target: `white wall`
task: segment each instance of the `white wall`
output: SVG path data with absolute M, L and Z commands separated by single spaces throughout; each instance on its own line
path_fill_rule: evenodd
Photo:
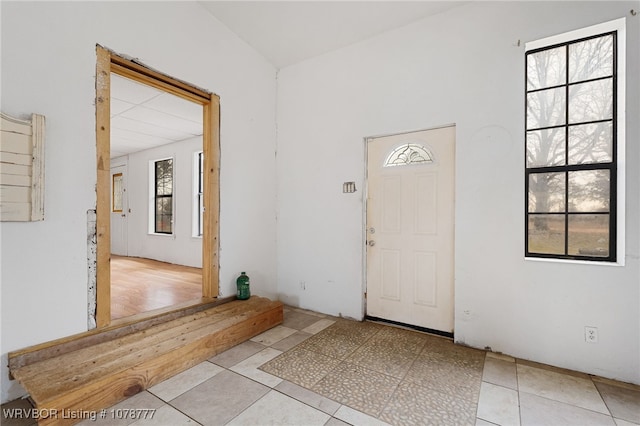
M 222 107 L 221 234 L 221 294 L 233 294 L 235 276 L 243 269 L 251 275 L 253 292 L 319 311 L 361 319 L 363 312 L 363 229 L 364 137 L 457 123 L 456 244 L 456 340 L 471 345 L 640 384 L 640 228 L 640 181 L 639 80 L 639 17 L 631 17 L 628 10 L 640 8 L 637 2 L 480 3 L 467 5 L 370 40 L 282 70 L 278 77 L 278 125 L 277 170 L 275 157 L 276 81 L 274 68 L 195 3 L 1 2 L 2 68 L 2 111 L 20 117 L 35 112 L 47 116 L 45 219 L 42 223 L 1 223 L 1 306 L 2 402 L 20 396 L 23 391 L 6 377 L 7 351 L 86 330 L 87 277 L 86 211 L 95 207 L 95 43 L 137 57 L 152 67 L 220 94 Z M 516 44 L 627 15 L 628 50 L 627 115 L 627 255 L 625 268 L 529 262 L 523 260 L 523 47 Z M 582 337 L 585 324 L 599 327 L 600 343 L 588 346 Z M 342 183 L 354 180 L 359 190 L 354 194 L 341 194 Z
M 95 43 L 138 58 L 143 62 L 166 73 L 217 93 L 221 99 L 221 143 L 222 147 L 220 264 L 221 294 L 226 296 L 234 293 L 236 276 L 244 269 L 251 275 L 253 293 L 272 297 L 276 296 L 275 225 L 275 68 L 195 2 L 1 2 L 2 70 L 2 111 L 15 116 L 27 116 L 33 112 L 45 115 L 47 127 L 45 146 L 45 221 L 37 223 L 2 223 L 1 318 L 1 369 L 2 402 L 22 395 L 23 391 L 16 383 L 7 381 L 7 352 L 38 343 L 87 330 L 87 252 L 86 210 L 95 208 Z
M 129 211 L 127 217 L 127 247 L 129 256 L 153 259 L 176 264 L 202 268 L 202 238 L 193 236 L 193 194 L 194 154 L 202 149 L 202 137 L 173 143 L 127 155 L 127 190 Z M 174 186 L 174 195 L 173 234 L 165 235 L 149 233 L 149 192 L 149 172 L 150 162 L 168 158 L 173 158 Z M 122 158 L 112 159 L 112 165 Z
M 340 50 L 280 70 L 278 77 L 278 292 L 286 302 L 327 313 L 357 318 L 363 316 L 363 192 L 341 194 L 341 182 L 355 180 L 361 190 L 364 183 L 364 137 L 433 127 L 451 123 L 457 124 L 456 193 L 455 339 L 460 343 L 621 380 L 640 383 L 640 288 L 639 236 L 640 128 L 639 84 L 640 18 L 629 15 L 629 9 L 639 9 L 639 2 L 520 2 L 472 3 Z M 524 42 L 627 16 L 627 198 L 626 267 L 524 261 L 524 238 Z M 600 343 L 584 343 L 584 326 L 598 326 Z

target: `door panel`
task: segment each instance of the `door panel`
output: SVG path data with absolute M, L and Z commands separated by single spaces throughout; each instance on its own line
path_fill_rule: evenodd
M 390 234 L 399 234 L 401 231 L 401 215 L 402 193 L 401 188 L 402 182 L 399 176 L 384 176 L 382 179 L 382 189 L 380 206 L 382 210 L 382 232 Z
M 453 301 L 454 213 L 455 126 L 432 130 L 368 139 L 367 260 L 367 315 L 446 332 L 453 332 Z
M 415 196 L 416 203 L 415 220 L 415 233 L 422 235 L 433 235 L 437 234 L 437 184 L 437 175 L 433 173 L 417 176 Z
M 401 293 L 400 289 L 401 281 L 401 272 L 400 251 L 398 250 L 382 249 L 382 298 L 399 302 Z
M 413 262 L 415 270 L 414 276 L 416 281 L 414 292 L 415 295 L 414 304 L 437 308 L 437 275 L 438 257 L 436 252 L 415 252 Z

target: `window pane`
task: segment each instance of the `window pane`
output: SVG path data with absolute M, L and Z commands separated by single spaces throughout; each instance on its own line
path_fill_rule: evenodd
M 431 152 L 424 146 L 417 144 L 410 143 L 396 148 L 388 155 L 382 167 L 401 166 L 420 164 L 428 164 L 433 162 L 434 158 Z
M 564 128 L 547 129 L 527 132 L 527 167 L 540 167 L 560 165 L 565 165 L 565 133 Z
M 172 217 L 172 197 L 165 197 L 161 198 L 156 198 L 156 232 L 161 233 L 171 233 L 172 231 L 171 223 Z
M 172 159 L 166 159 L 168 160 L 156 161 L 156 195 L 172 195 L 172 183 L 173 179 L 172 172 Z
M 565 88 L 548 89 L 527 94 L 527 129 L 533 129 L 553 126 L 565 124 Z
M 565 215 L 530 215 L 528 222 L 528 250 L 530 253 L 553 254 L 565 254 L 564 246 L 565 238 Z
M 613 143 L 612 136 L 612 121 L 573 126 L 569 127 L 569 164 L 607 163 L 612 161 L 612 147 Z
M 527 56 L 527 89 L 532 90 L 564 84 L 566 79 L 566 47 L 562 46 L 554 49 L 545 50 L 537 53 L 531 54 Z
M 199 215 L 199 234 L 197 235 L 203 235 L 203 225 L 204 227 L 203 218 L 204 206 L 203 202 L 203 198 L 202 194 L 198 195 Z
M 201 193 L 203 192 L 203 172 L 204 168 L 203 159 L 203 153 L 199 153 L 198 155 L 199 161 L 199 175 L 198 192 Z
M 569 123 L 580 123 L 600 120 L 611 119 L 613 112 L 613 93 L 612 78 L 584 83 L 574 85 L 569 87 Z
M 613 75 L 613 34 L 608 36 L 600 37 L 573 44 L 569 46 L 569 76 L 570 82 L 575 82 Z
M 164 183 L 165 183 L 164 179 L 159 179 L 156 184 L 156 194 L 159 195 L 165 195 L 165 190 Z
M 529 212 L 538 212 L 542 213 L 553 212 L 565 212 L 565 173 L 532 173 L 529 177 L 529 194 L 528 198 Z
M 610 203 L 610 170 L 587 170 L 581 171 L 569 172 L 569 212 L 608 212 Z
M 609 257 L 609 215 L 569 215 L 569 221 L 568 226 L 569 230 L 568 241 L 568 249 L 570 255 L 596 256 Z

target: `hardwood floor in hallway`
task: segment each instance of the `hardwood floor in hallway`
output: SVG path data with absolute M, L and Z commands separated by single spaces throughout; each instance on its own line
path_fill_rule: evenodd
M 127 257 L 111 255 L 111 316 L 113 320 L 161 308 L 167 307 L 200 298 L 202 294 L 202 270 L 198 268 L 172 264 L 144 258 Z

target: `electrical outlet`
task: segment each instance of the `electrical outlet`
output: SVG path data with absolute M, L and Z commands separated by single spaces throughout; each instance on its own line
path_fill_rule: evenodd
M 589 343 L 597 343 L 598 341 L 598 329 L 595 327 L 585 326 L 585 341 Z
M 302 290 L 306 290 L 306 282 L 304 281 L 300 281 L 300 287 Z

